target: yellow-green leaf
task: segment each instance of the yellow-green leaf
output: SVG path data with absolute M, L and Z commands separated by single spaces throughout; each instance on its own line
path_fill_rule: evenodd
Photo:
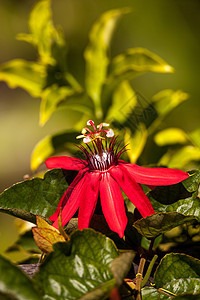
M 96 22 L 93 26 L 89 36 L 89 43 L 85 51 L 84 55 L 86 62 L 86 90 L 88 94 L 92 99 L 96 105 L 97 109 L 97 117 L 101 117 L 102 111 L 101 113 L 100 101 L 101 89 L 106 77 L 107 68 L 109 61 L 107 52 L 113 32 L 118 21 L 121 16 L 131 10 L 125 8 L 106 11 Z
M 190 138 L 194 145 L 196 145 L 199 149 L 200 147 L 200 128 L 198 128 L 188 134 Z
M 162 146 L 176 144 L 184 144 L 188 142 L 188 137 L 186 133 L 182 130 L 178 128 L 168 128 L 159 132 L 155 135 L 154 139 L 157 145 Z
M 186 169 L 187 164 L 188 164 L 194 161 L 199 161 L 200 159 L 200 149 L 191 145 L 187 145 L 175 152 L 170 150 L 160 159 L 159 164 L 162 165 L 168 166 L 170 168 L 175 168 Z
M 24 40 L 36 46 L 40 55 L 41 59 L 42 62 L 47 63 L 53 63 L 53 61 L 51 55 L 52 36 L 55 30 L 52 21 L 52 15 L 50 6 L 51 2 L 50 0 L 42 0 L 37 3 L 34 7 L 30 15 L 29 22 L 30 34 L 22 34 L 18 35 L 18 39 Z
M 168 90 L 163 90 L 156 94 L 152 99 L 152 101 L 158 115 L 156 119 L 151 125 L 148 130 L 150 134 L 151 133 L 158 127 L 168 113 L 169 113 L 175 108 L 183 102 L 187 100 L 188 100 L 188 94 L 185 93 L 180 90 L 174 91 L 170 89 L 166 89 Z
M 68 130 L 51 135 L 47 136 L 39 142 L 38 142 L 33 150 L 31 158 L 31 169 L 34 171 L 49 157 L 56 154 L 57 153 L 63 151 L 70 151 L 70 153 L 77 151 L 77 149 L 74 144 L 75 144 L 75 142 L 76 136 L 80 134 L 79 132 L 71 131 Z
M 40 109 L 40 124 L 43 125 L 45 124 L 52 114 L 56 109 L 59 102 L 68 97 L 74 94 L 74 90 L 70 87 L 64 86 L 60 87 L 56 84 L 55 84 L 45 89 L 42 95 L 42 99 Z
M 40 249 L 41 251 L 45 253 L 49 253 L 53 251 L 53 244 L 57 243 L 58 242 L 63 242 L 67 241 L 65 239 L 56 228 L 50 225 L 44 220 L 40 217 L 37 216 L 37 227 L 33 227 L 33 230 L 32 228 L 34 238 L 37 245 Z
M 134 91 L 130 85 L 128 81 L 123 81 L 117 88 L 114 92 L 113 97 L 112 105 L 110 107 L 107 114 L 106 120 L 110 123 L 114 121 L 116 121 L 122 124 L 126 121 L 133 109 L 137 103 L 137 100 L 136 95 Z
M 0 66 L 0 80 L 4 81 L 12 88 L 19 87 L 23 88 L 30 93 L 33 97 L 37 97 L 40 96 L 44 84 L 45 72 L 45 67 L 40 64 L 33 62 L 23 60 L 19 59 L 17 59 L 6 63 Z
M 133 134 L 129 128 L 124 129 L 126 130 L 125 131 L 124 140 L 126 145 L 127 143 L 127 147 L 129 150 L 127 153 L 131 162 L 131 163 L 135 163 L 141 154 L 143 150 L 147 140 L 148 134 L 145 125 L 142 123 L 140 123 L 137 127 L 134 133 Z
M 119 79 L 131 79 L 137 76 L 147 72 L 170 73 L 174 71 L 173 67 L 172 67 L 161 58 L 157 55 L 144 48 L 131 48 L 125 52 L 115 57 L 111 63 L 109 77 L 108 75 L 108 80 Z

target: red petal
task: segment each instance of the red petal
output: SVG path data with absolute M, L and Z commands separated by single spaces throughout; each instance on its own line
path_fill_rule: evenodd
M 126 163 L 128 164 L 123 164 L 123 167 L 127 170 L 129 174 L 136 182 L 148 185 L 156 186 L 157 185 L 170 185 L 178 183 L 188 178 L 189 174 L 180 170 L 176 169 L 164 168 L 160 168 L 154 167 L 156 168 L 145 167 L 141 167 L 135 164 L 130 164 Z
M 145 194 L 144 193 L 142 189 L 135 181 L 135 180 L 130 177 L 128 171 L 127 173 L 126 169 L 121 165 L 115 167 L 110 170 L 110 173 L 112 176 L 118 183 L 121 187 L 124 192 L 130 200 L 137 208 L 143 217 L 146 217 L 155 213 L 155 212 L 149 200 Z
M 86 171 L 81 170 L 70 185 L 65 192 L 60 200 L 56 210 L 54 214 L 49 217 L 50 220 L 55 222 L 58 217 L 61 209 L 64 207 L 68 200 L 74 188 L 78 183 L 84 175 Z
M 124 202 L 124 200 L 120 189 L 119 186 L 115 180 L 111 177 L 110 173 L 106 172 L 102 174 L 102 178 L 100 184 L 100 194 L 102 210 L 106 220 L 111 230 L 118 233 L 121 238 L 123 237 L 125 228 L 127 224 L 127 219 L 125 211 Z
M 100 172 L 90 172 L 85 175 L 86 179 L 84 185 L 85 185 L 84 196 L 82 192 L 82 197 L 79 208 L 78 223 L 78 227 L 79 229 L 88 228 L 89 226 L 90 221 L 95 209 L 97 203 L 99 191 L 99 187 L 101 175 Z
M 84 195 L 84 190 L 85 184 L 84 186 L 85 180 L 85 176 L 83 176 L 83 178 L 77 183 L 73 189 L 69 198 L 61 213 L 62 225 L 63 226 L 71 219 L 76 212 L 79 206 L 81 199 Z M 54 227 L 58 228 L 58 218 L 53 224 Z
M 51 157 L 46 160 L 45 163 L 47 167 L 47 168 L 51 169 L 56 168 L 61 168 L 69 170 L 79 170 L 84 168 L 87 166 L 87 162 L 83 160 L 71 157 L 63 156 L 59 156 L 61 157 Z

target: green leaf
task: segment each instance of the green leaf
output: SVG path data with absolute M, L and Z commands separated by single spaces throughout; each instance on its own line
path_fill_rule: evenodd
M 88 114 L 88 118 L 92 116 L 94 112 L 93 102 L 83 92 L 78 92 L 74 90 L 74 89 L 70 87 L 64 86 L 59 87 L 56 83 L 45 89 L 45 90 L 42 95 L 42 100 L 40 110 L 40 124 L 43 125 L 45 124 L 52 114 L 54 112 L 57 110 L 69 109 L 81 112 L 85 114 Z
M 159 159 L 159 164 L 167 166 L 171 168 L 178 168 L 185 169 L 188 165 L 189 163 L 200 160 L 200 148 L 191 145 L 187 145 L 174 152 L 173 150 L 170 150 L 162 156 L 160 160 Z
M 156 288 L 152 287 L 146 287 L 141 290 L 142 296 L 142 300 L 156 300 L 163 299 L 159 297 L 162 297 L 161 291 L 160 293 Z
M 33 97 L 38 97 L 42 94 L 41 93 L 44 83 L 45 70 L 44 66 L 41 65 L 37 63 L 18 59 L 15 59 L 0 66 L 0 80 L 5 81 L 11 88 L 20 87 L 24 89 L 30 93 Z
M 10 253 L 14 251 L 19 251 L 21 248 L 26 251 L 33 253 L 41 253 L 36 244 L 33 238 L 32 230 L 28 231 L 23 234 L 20 234 L 16 242 L 6 250 L 6 253 Z
M 187 100 L 189 95 L 179 90 L 175 91 L 168 89 L 167 90 L 163 90 L 155 95 L 152 99 L 153 103 L 154 106 L 157 112 L 158 116 L 154 122 L 153 122 L 149 128 L 149 133 L 153 133 L 154 131 L 160 124 L 166 116 L 168 114 L 175 108 L 183 102 Z
M 128 251 L 121 254 L 121 255 L 113 260 L 110 267 L 115 279 L 118 286 L 120 286 L 123 282 L 123 280 L 129 271 L 131 267 L 131 265 L 136 254 L 132 251 Z
M 194 295 L 189 293 L 186 294 L 177 296 L 172 299 L 179 300 L 199 300 L 200 296 L 200 293 Z
M 76 137 L 81 133 L 74 131 L 73 131 L 67 130 L 69 131 L 65 131 L 51 135 L 47 136 L 38 143 L 33 150 L 31 157 L 31 169 L 34 171 L 49 157 L 58 153 L 62 151 L 69 151 L 70 153 L 74 153 L 77 151 L 77 147 L 75 145 Z
M 146 143 L 148 137 L 148 133 L 146 128 L 144 124 L 142 123 L 140 123 L 137 127 L 134 133 L 133 134 L 129 128 L 126 128 L 125 130 L 124 141 L 127 146 L 129 150 L 127 153 L 131 163 L 135 163 L 141 154 L 143 150 Z
M 50 6 L 51 2 L 50 0 L 42 0 L 37 3 L 34 7 L 30 15 L 29 22 L 29 24 L 30 34 L 22 34 L 18 35 L 18 39 L 26 41 L 32 44 L 38 48 L 38 51 L 42 62 L 46 64 L 50 64 L 54 63 L 54 61 L 51 54 L 52 38 L 54 37 L 55 33 L 55 29 L 53 25 L 52 19 L 52 15 Z
M 188 137 L 186 133 L 182 130 L 178 128 L 168 128 L 166 129 L 161 131 L 157 133 L 154 137 L 154 139 L 157 145 L 162 146 L 177 144 L 186 144 L 188 141 Z
M 200 287 L 200 279 L 198 278 L 186 278 L 182 279 L 174 280 L 172 282 L 168 283 L 161 288 L 157 289 L 152 287 L 145 287 L 142 291 L 142 299 L 145 300 L 150 300 L 148 299 L 155 300 L 169 300 L 175 295 L 183 294 L 187 293 L 189 295 L 176 296 L 172 299 L 183 299 L 188 299 L 188 300 L 192 299 L 196 299 L 198 300 Z M 196 293 L 197 299 L 195 296 Z
M 31 281 L 20 269 L 15 266 L 10 262 L 1 256 L 0 257 L 0 294 L 5 294 L 5 299 L 26 300 L 40 300 L 42 299 L 39 295 L 38 293 L 33 286 L 33 285 Z
M 74 94 L 75 91 L 70 87 L 64 86 L 60 87 L 56 84 L 54 84 L 47 88 L 46 88 L 42 94 L 42 99 L 40 109 L 40 124 L 43 125 L 45 124 L 52 114 L 57 108 L 57 105 L 64 99 Z
M 137 100 L 136 95 L 134 91 L 128 82 L 129 81 L 123 81 L 117 88 L 114 92 L 113 97 L 112 104 L 109 109 L 106 117 L 106 121 L 110 123 L 117 121 L 118 123 L 122 124 L 126 121 L 133 109 L 137 103 Z
M 199 260 L 184 254 L 178 254 L 170 253 L 165 256 L 161 261 L 155 273 L 154 278 L 155 283 L 157 288 L 161 288 L 170 282 L 177 279 L 199 278 L 200 276 L 200 262 Z
M 181 279 L 174 280 L 171 282 L 170 282 L 163 286 L 164 289 L 169 291 L 177 295 L 179 294 L 186 293 L 190 293 L 195 294 L 200 293 L 200 278 L 179 278 Z M 163 299 L 165 299 L 164 296 Z
M 34 178 L 14 185 L 3 192 L 0 196 L 0 211 L 6 213 L 13 215 L 25 220 L 35 223 L 35 216 L 38 215 L 48 218 L 54 213 L 61 198 L 68 186 L 65 176 L 61 169 L 55 169 L 45 173 L 44 179 L 38 178 Z
M 117 284 L 110 269 L 110 265 L 114 258 L 118 257 L 118 253 L 114 244 L 110 239 L 105 236 L 90 229 L 85 229 L 81 231 L 77 231 L 72 234 L 69 242 L 65 243 L 59 243 L 54 246 L 54 251 L 49 255 L 44 263 L 40 267 L 39 272 L 35 275 L 34 279 L 42 294 L 47 298 L 63 300 L 68 299 L 78 299 L 84 295 L 86 296 L 80 299 L 106 299 L 111 289 Z M 100 293 L 100 297 L 86 297 L 87 294 L 94 290 Z
M 102 116 L 100 100 L 101 100 L 101 89 L 106 77 L 108 62 L 109 64 L 108 54 L 107 52 L 109 47 L 113 32 L 118 21 L 123 14 L 127 13 L 131 10 L 127 8 L 118 9 L 112 10 L 106 12 L 97 20 L 93 26 L 89 35 L 89 43 L 85 51 L 84 55 L 86 62 L 86 90 L 88 94 L 94 102 L 96 106 L 97 110 L 97 117 L 101 118 Z
M 139 220 L 135 222 L 133 226 L 136 228 L 139 233 L 147 238 L 153 238 L 161 234 L 174 228 L 179 225 L 185 224 L 185 223 L 194 221 L 196 218 L 192 216 L 185 216 L 179 213 L 175 212 L 170 212 L 172 213 L 156 213 L 152 215 L 145 218 L 139 219 Z
M 161 58 L 155 54 L 144 48 L 132 48 L 127 50 L 123 53 L 115 57 L 112 61 L 110 67 L 110 71 L 108 77 L 108 81 L 118 80 L 122 80 L 126 79 L 130 80 L 135 77 L 148 72 L 170 73 L 174 71 L 173 67 L 169 65 Z
M 200 171 L 194 171 L 189 177 L 189 178 L 185 180 L 181 183 L 175 185 L 162 187 L 157 187 L 148 194 L 148 196 L 153 206 L 155 211 L 160 212 L 169 212 L 176 211 L 182 214 L 189 216 L 196 216 L 200 221 L 200 200 L 198 194 L 198 188 L 200 181 Z
M 195 129 L 195 130 L 188 134 L 194 145 L 196 145 L 199 149 L 200 147 L 200 128 L 199 128 Z

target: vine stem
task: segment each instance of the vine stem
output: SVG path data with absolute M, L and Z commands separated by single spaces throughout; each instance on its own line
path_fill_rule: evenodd
M 141 257 L 139 265 L 137 274 L 136 275 L 136 286 L 135 288 L 137 292 L 136 300 L 140 300 L 142 299 L 141 296 L 141 285 L 143 278 L 143 272 L 146 261 L 146 257 Z
M 139 265 L 137 274 L 136 275 L 136 286 L 135 288 L 137 293 L 136 298 L 136 300 L 141 300 L 141 290 L 143 278 L 143 272 L 147 257 L 147 252 L 146 254 L 142 254 L 141 257 Z M 154 237 L 151 241 L 149 248 L 148 253 L 151 253 L 153 248 L 153 244 L 154 244 L 155 239 Z M 155 261 L 154 260 L 149 271 L 150 273 L 151 271 L 151 270 Z M 146 281 L 146 276 L 145 279 Z M 148 275 L 150 275 L 149 273 Z M 148 281 L 148 278 L 147 279 Z

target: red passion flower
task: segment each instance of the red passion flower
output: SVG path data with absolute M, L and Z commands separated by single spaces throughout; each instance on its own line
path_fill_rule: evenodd
M 82 134 L 76 138 L 82 138 L 86 146 L 78 145 L 85 157 L 85 160 L 64 156 L 48 158 L 45 163 L 49 169 L 58 168 L 69 170 L 78 170 L 79 172 L 62 197 L 55 212 L 50 218 L 54 227 L 58 228 L 58 217 L 61 210 L 62 225 L 64 226 L 71 219 L 78 209 L 78 229 L 88 228 L 97 203 L 98 197 L 100 195 L 101 206 L 105 218 L 111 230 L 119 234 L 123 238 L 125 228 L 127 224 L 127 219 L 124 202 L 121 190 L 122 189 L 129 199 L 137 208 L 143 217 L 151 216 L 155 212 L 148 198 L 143 191 L 140 184 L 155 186 L 171 185 L 185 180 L 189 175 L 181 170 L 165 168 L 159 168 L 141 167 L 135 164 L 128 163 L 120 159 L 121 154 L 126 151 L 125 146 L 119 151 L 119 145 L 112 129 L 108 128 L 109 124 L 103 122 L 96 128 L 93 121 L 89 120 L 87 123 L 88 127 L 83 128 Z M 107 141 L 110 137 L 110 142 Z

